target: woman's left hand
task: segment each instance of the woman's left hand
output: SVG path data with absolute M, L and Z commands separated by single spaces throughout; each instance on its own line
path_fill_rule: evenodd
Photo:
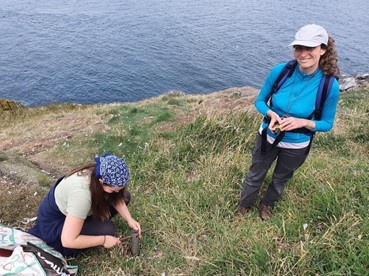
M 139 233 L 139 237 L 141 237 L 141 227 L 139 223 L 131 217 L 131 215 L 124 201 L 121 201 L 120 203 L 115 206 L 115 208 L 122 217 L 124 219 L 125 219 L 128 224 L 131 228 Z
M 132 219 L 126 222 L 128 223 L 128 224 L 131 228 L 139 233 L 139 237 L 141 238 L 141 227 L 140 225 L 136 220 Z

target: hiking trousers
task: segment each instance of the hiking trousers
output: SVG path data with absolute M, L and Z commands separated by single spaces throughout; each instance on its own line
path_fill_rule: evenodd
M 268 206 L 274 206 L 274 203 L 280 199 L 287 183 L 294 173 L 304 162 L 308 156 L 307 147 L 300 149 L 289 149 L 274 147 L 268 142 L 266 146 L 266 151 L 262 153 L 261 148 L 262 138 L 260 134 L 258 134 L 252 154 L 252 163 L 248 173 L 245 177 L 243 183 L 243 188 L 240 199 L 239 204 L 245 207 L 251 207 L 254 203 L 256 196 L 258 195 L 263 183 L 264 179 L 273 163 L 276 159 L 276 164 L 273 173 L 271 182 L 261 200 L 261 203 Z

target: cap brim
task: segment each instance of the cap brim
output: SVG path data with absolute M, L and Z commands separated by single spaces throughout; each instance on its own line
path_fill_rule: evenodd
M 322 44 L 320 42 L 304 41 L 294 40 L 296 41 L 294 41 L 290 44 L 289 45 L 289 46 L 293 46 L 298 45 L 309 47 L 316 47 Z

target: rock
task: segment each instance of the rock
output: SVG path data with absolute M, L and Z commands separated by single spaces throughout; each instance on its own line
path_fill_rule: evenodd
M 356 79 L 357 78 L 352 77 L 344 77 L 343 79 L 339 81 L 340 91 L 348 91 L 353 90 L 358 87 L 358 83 Z
M 358 80 L 362 80 L 369 81 L 369 73 L 364 73 L 366 74 L 359 75 L 356 77 Z
M 366 74 L 357 75 L 356 77 L 348 76 L 342 76 L 339 80 L 339 87 L 341 92 L 345 92 L 355 90 L 362 87 L 367 86 L 369 86 L 369 73 L 364 73 Z
M 4 111 L 11 111 L 16 110 L 24 107 L 21 104 L 14 101 L 4 99 L 0 99 L 0 113 Z

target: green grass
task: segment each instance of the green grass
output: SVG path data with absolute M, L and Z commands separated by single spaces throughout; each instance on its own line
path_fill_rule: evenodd
M 243 178 L 251 162 L 251 151 L 261 117 L 247 112 L 232 112 L 215 116 L 202 114 L 190 123 L 170 130 L 161 130 L 162 125 L 178 123 L 176 113 L 181 112 L 190 112 L 189 105 L 197 103 L 183 94 L 169 94 L 154 101 L 143 104 L 120 105 L 103 112 L 109 130 L 78 139 L 69 141 L 69 147 L 60 146 L 56 150 L 71 155 L 81 147 L 89 148 L 91 152 L 111 152 L 125 157 L 131 170 L 132 179 L 128 187 L 133 197 L 129 210 L 147 231 L 141 241 L 141 257 L 132 257 L 129 253 L 129 240 L 123 244 L 124 254 L 117 248 L 110 249 L 96 248 L 89 250 L 70 263 L 80 266 L 81 275 L 161 275 L 164 271 L 168 275 L 368 275 L 369 265 L 369 226 L 367 210 L 369 205 L 368 168 L 368 130 L 369 90 L 364 89 L 351 93 L 342 95 L 338 106 L 337 123 L 333 132 L 317 134 L 309 158 L 290 181 L 282 199 L 277 205 L 271 220 L 262 222 L 255 207 L 245 217 L 235 216 Z M 130 235 L 130 229 L 123 220 L 115 219 L 119 235 Z
M 351 110 L 347 100 L 356 106 L 355 123 L 346 133 L 338 135 L 334 132 L 317 135 L 313 150 L 308 160 L 291 181 L 283 199 L 276 207 L 274 217 L 265 223 L 259 219 L 257 211 L 253 209 L 250 215 L 241 218 L 234 215 L 243 177 L 250 163 L 250 153 L 260 118 L 248 113 L 227 114 L 216 117 L 200 116 L 192 123 L 165 135 L 155 132 L 155 118 L 174 119 L 169 110 L 148 107 L 130 108 L 117 111 L 111 126 L 119 126 L 121 135 L 99 134 L 95 140 L 100 141 L 99 148 L 127 154 L 133 177 L 130 189 L 134 197 L 130 210 L 148 232 L 142 239 L 142 254 L 141 258 L 120 257 L 115 261 L 105 254 L 114 272 L 121 268 L 126 274 L 138 274 L 157 275 L 165 272 L 169 275 L 177 274 L 194 275 L 365 275 L 369 267 L 368 260 L 368 225 L 366 212 L 369 201 L 368 181 L 367 147 L 363 143 L 367 129 L 366 120 L 359 115 L 366 110 L 357 106 L 365 105 L 367 100 L 361 93 L 368 95 L 365 91 L 354 95 L 343 95 L 340 104 Z M 81 268 L 97 275 L 107 271 L 98 266 L 92 272 L 82 257 L 76 261 Z M 130 229 L 121 221 L 120 230 L 127 233 Z M 360 149 L 360 155 L 352 151 L 353 144 Z M 353 128 L 358 124 L 362 129 L 359 135 Z M 340 114 L 346 124 L 351 124 L 345 121 L 345 114 Z M 119 266 L 113 265 L 119 259 Z M 123 143 L 122 149 L 116 145 Z M 152 116 L 151 120 L 144 119 Z

